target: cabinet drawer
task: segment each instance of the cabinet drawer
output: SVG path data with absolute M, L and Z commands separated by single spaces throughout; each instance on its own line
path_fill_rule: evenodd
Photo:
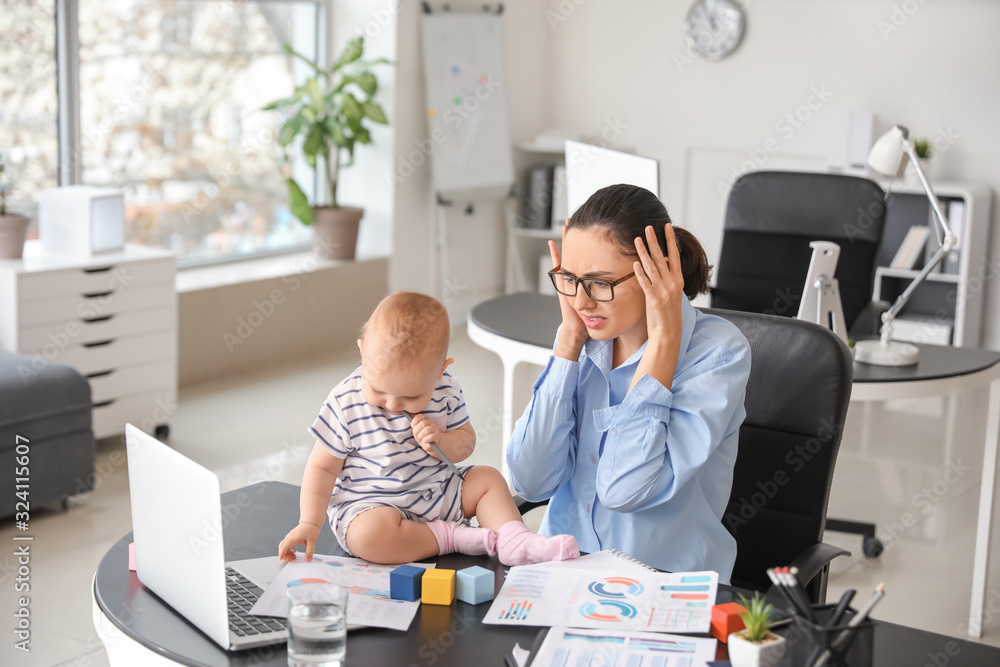
M 174 416 L 177 408 L 176 391 L 168 388 L 164 388 L 159 390 L 142 394 L 136 394 L 114 400 L 106 405 L 95 407 L 93 411 L 93 430 L 96 438 L 103 438 L 123 433 L 126 423 L 130 423 L 150 433 L 156 425 L 168 423 Z
M 116 338 L 85 345 L 69 345 L 51 360 L 72 366 L 85 375 L 142 364 L 159 360 L 176 360 L 177 350 L 176 332 L 172 330 L 137 336 Z
M 21 275 L 18 282 L 19 301 L 31 299 L 60 297 L 70 293 L 97 293 L 122 290 L 173 281 L 175 273 L 175 261 L 171 258 L 133 262 L 119 262 L 95 267 L 62 269 L 36 272 Z
M 177 386 L 177 367 L 173 359 L 153 363 L 113 369 L 88 376 L 91 388 L 92 401 L 95 405 L 136 394 L 146 393 L 160 388 Z
M 174 308 L 162 308 L 117 314 L 107 314 L 90 320 L 75 318 L 63 322 L 40 325 L 21 329 L 18 338 L 18 349 L 23 352 L 42 353 L 46 346 L 66 347 L 70 344 L 84 344 L 124 336 L 174 329 L 176 325 L 176 312 Z
M 91 319 L 128 312 L 176 305 L 176 291 L 174 282 L 147 286 L 129 287 L 116 291 L 95 293 L 79 291 L 56 298 L 19 301 L 19 328 L 33 327 L 40 324 L 64 322 L 75 319 Z

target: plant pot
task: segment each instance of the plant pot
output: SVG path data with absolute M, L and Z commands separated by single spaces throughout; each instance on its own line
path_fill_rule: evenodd
M 916 188 L 923 188 L 920 180 L 912 161 L 908 161 L 904 170 L 903 178 L 905 185 Z M 930 181 L 934 165 L 934 161 L 930 158 L 918 158 L 920 163 L 920 167 Z
M 363 208 L 347 207 L 313 207 L 314 243 L 313 247 L 315 256 L 319 259 L 354 259 L 356 250 L 359 225 L 364 213 Z
M 731 664 L 735 667 L 778 667 L 787 649 L 785 638 L 769 633 L 767 639 L 760 643 L 751 642 L 744 637 L 742 632 L 729 634 L 728 643 L 728 651 Z
M 0 259 L 17 259 L 22 257 L 27 228 L 31 221 L 29 217 L 17 214 L 0 215 Z

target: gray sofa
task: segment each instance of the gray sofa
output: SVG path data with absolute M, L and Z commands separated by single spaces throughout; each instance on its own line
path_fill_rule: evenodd
M 36 509 L 61 501 L 65 507 L 69 496 L 93 490 L 95 480 L 95 440 L 91 429 L 92 417 L 91 389 L 87 379 L 70 366 L 51 362 L 43 358 L 0 352 L 0 518 L 10 517 L 25 508 L 16 505 L 22 499 L 14 495 L 18 490 L 16 477 L 22 477 L 23 467 L 18 459 L 18 444 L 27 446 L 28 466 L 28 498 L 32 515 Z

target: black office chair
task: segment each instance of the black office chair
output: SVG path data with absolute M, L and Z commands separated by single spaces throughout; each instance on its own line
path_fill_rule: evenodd
M 780 565 L 797 565 L 800 578 L 814 604 L 825 602 L 829 565 L 833 558 L 850 553 L 822 542 L 831 483 L 852 387 L 853 365 L 848 347 L 827 329 L 808 322 L 760 314 L 704 309 L 706 313 L 722 316 L 737 326 L 750 343 L 752 361 L 745 402 L 747 416 L 741 428 L 733 486 L 723 523 L 737 540 L 737 557 L 732 577 L 733 585 L 764 591 L 772 586 L 765 570 Z M 532 503 L 516 498 L 522 513 L 546 503 Z
M 761 171 L 745 174 L 733 184 L 726 207 L 720 258 L 715 271 L 716 284 L 711 293 L 711 307 L 796 317 L 812 253 L 808 243 L 819 240 L 837 243 L 841 251 L 835 277 L 838 281 L 847 331 L 860 334 L 877 333 L 881 314 L 889 304 L 873 304 L 872 299 L 878 251 L 883 235 L 886 209 L 883 190 L 874 182 L 858 177 L 818 173 Z
M 846 331 L 856 338 L 878 334 L 881 316 L 889 307 L 889 303 L 872 301 L 877 260 L 884 229 L 886 210 L 883 190 L 869 179 L 834 174 L 762 171 L 743 175 L 733 186 L 727 203 L 721 251 L 711 301 L 712 307 L 793 317 L 797 314 L 812 253 L 808 243 L 817 240 L 836 242 L 841 249 L 835 277 L 839 284 Z M 876 558 L 884 548 L 876 537 L 874 523 L 831 519 L 827 523 L 828 529 L 862 536 L 862 550 L 867 557 Z

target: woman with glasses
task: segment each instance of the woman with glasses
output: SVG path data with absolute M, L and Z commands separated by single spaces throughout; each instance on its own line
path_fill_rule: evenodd
M 563 322 L 557 334 L 553 355 L 534 386 L 532 399 L 517 423 L 506 454 L 514 489 L 529 501 L 550 500 L 539 532 L 546 535 L 573 534 L 585 553 L 616 547 L 657 568 L 672 571 L 714 570 L 728 584 L 736 555 L 736 541 L 721 523 L 731 488 L 740 425 L 745 417 L 744 398 L 750 367 L 749 344 L 729 321 L 697 311 L 688 300 L 707 290 L 710 267 L 700 244 L 690 232 L 673 227 L 664 205 L 650 191 L 631 185 L 613 185 L 598 191 L 569 219 L 563 230 L 562 254 L 551 241 L 552 283 L 558 292 Z

